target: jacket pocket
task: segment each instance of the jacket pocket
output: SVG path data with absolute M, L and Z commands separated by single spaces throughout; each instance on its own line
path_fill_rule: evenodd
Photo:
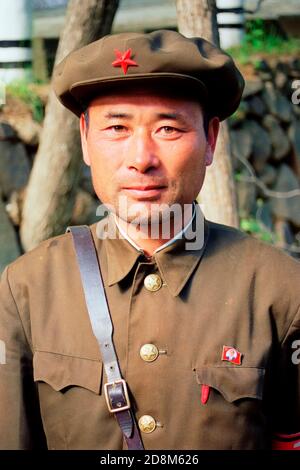
M 261 400 L 263 399 L 263 392 L 265 369 L 252 367 L 217 367 L 196 367 L 195 371 L 198 384 L 202 385 L 206 385 L 213 389 L 217 390 L 225 399 L 227 401 L 231 403 L 244 398 L 251 398 Z
M 55 391 L 61 391 L 67 387 L 78 386 L 89 390 L 97 394 L 101 394 L 102 372 L 103 367 L 102 362 L 78 357 L 63 355 L 55 353 L 42 351 L 35 351 L 33 359 L 33 367 L 34 381 L 39 382 L 44 382 L 50 385 Z

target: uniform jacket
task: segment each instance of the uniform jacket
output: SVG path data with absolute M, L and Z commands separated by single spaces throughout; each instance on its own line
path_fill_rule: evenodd
M 281 251 L 255 239 L 239 230 L 205 220 L 204 246 L 186 251 L 184 239 L 177 240 L 148 259 L 124 239 L 100 239 L 98 235 L 109 217 L 91 226 L 114 326 L 114 340 L 122 373 L 129 387 L 137 420 L 144 415 L 151 415 L 157 425 L 152 433 L 140 433 L 146 449 L 268 449 L 274 432 L 293 434 L 300 432 L 300 263 Z M 0 286 L 0 339 L 4 342 L 6 351 L 5 364 L 0 364 L 0 449 L 48 448 L 54 449 L 126 449 L 121 432 L 114 416 L 108 412 L 103 392 L 103 384 L 106 378 L 98 345 L 91 329 L 70 232 L 46 241 L 8 266 L 3 274 Z M 155 362 L 145 362 L 139 353 L 144 344 L 154 344 L 160 352 Z M 156 291 L 147 290 L 144 283 L 145 276 L 157 273 L 162 280 L 162 287 Z M 225 360 L 222 354 L 224 345 L 241 353 L 241 364 Z M 204 385 L 209 387 L 208 400 L 201 400 Z

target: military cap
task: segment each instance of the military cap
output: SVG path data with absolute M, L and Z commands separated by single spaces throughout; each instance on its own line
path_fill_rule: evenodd
M 237 108 L 240 102 L 244 86 L 244 80 L 231 57 L 221 49 L 201 37 L 187 38 L 179 33 L 171 30 L 158 30 L 147 34 L 139 33 L 125 33 L 108 35 L 81 48 L 72 52 L 61 62 L 55 67 L 53 81 L 54 91 L 63 105 L 78 116 L 84 111 L 90 100 L 101 94 L 105 94 L 112 90 L 122 90 L 125 84 L 135 85 L 140 84 L 159 86 L 166 86 L 170 89 L 178 90 L 192 94 L 193 98 L 206 104 L 206 109 L 211 116 L 217 116 L 222 120 L 231 115 Z

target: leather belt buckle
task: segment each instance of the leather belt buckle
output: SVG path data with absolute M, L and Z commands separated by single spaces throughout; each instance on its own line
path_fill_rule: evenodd
M 127 385 L 124 379 L 121 379 L 106 383 L 104 385 L 104 389 L 105 397 L 108 408 L 111 413 L 115 413 L 126 410 L 130 409 L 130 402 L 127 387 Z M 111 388 L 113 388 L 118 384 L 122 384 L 123 394 L 122 394 L 124 399 L 125 397 L 126 404 L 122 406 L 117 406 L 121 404 L 122 403 L 117 403 L 117 404 L 114 408 L 112 405 L 111 400 L 109 395 Z

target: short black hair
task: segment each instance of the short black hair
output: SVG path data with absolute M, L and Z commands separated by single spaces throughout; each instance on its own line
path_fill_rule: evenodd
M 89 108 L 87 107 L 84 111 L 84 116 L 86 128 L 87 130 L 89 127 Z

